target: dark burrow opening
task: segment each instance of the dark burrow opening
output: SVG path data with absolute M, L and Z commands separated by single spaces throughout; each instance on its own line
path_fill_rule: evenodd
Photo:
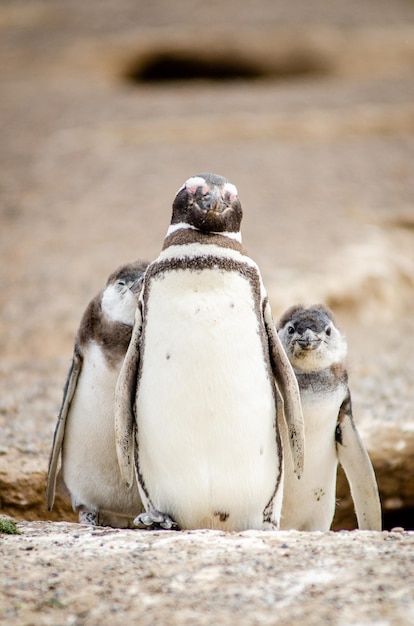
M 396 527 L 401 527 L 407 530 L 414 530 L 414 507 L 408 507 L 392 510 L 385 510 L 382 515 L 383 521 L 383 530 L 390 530 Z
M 123 76 L 128 82 L 136 84 L 145 83 L 160 83 L 184 81 L 210 81 L 214 82 L 235 81 L 251 81 L 261 79 L 278 79 L 304 76 L 312 74 L 321 74 L 327 70 L 326 66 L 316 56 L 300 51 L 295 51 L 266 63 L 262 63 L 258 60 L 246 60 L 235 55 L 212 56 L 194 51 L 189 52 L 161 51 L 144 57 L 140 56 L 131 59 L 126 68 Z

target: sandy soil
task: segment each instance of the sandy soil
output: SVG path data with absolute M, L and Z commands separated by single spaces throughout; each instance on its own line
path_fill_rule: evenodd
M 0 613 L 6 622 L 18 625 L 41 624 L 117 625 L 126 623 L 155 624 L 199 624 L 288 625 L 305 623 L 314 626 L 322 624 L 378 624 L 404 626 L 414 623 L 414 601 L 412 589 L 414 533 L 373 533 L 360 531 L 332 533 L 266 532 L 222 533 L 218 531 L 164 532 L 131 531 L 99 528 L 94 530 L 79 524 L 26 522 L 19 524 L 22 535 L 5 537 L 2 548 L 9 558 L 1 563 L 3 593 L 0 597 Z

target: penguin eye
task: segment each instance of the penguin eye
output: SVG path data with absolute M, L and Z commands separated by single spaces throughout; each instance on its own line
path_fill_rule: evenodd
M 289 325 L 287 329 L 287 331 L 289 335 L 293 335 L 295 331 L 294 326 L 290 325 Z
M 118 286 L 123 287 L 126 285 L 125 281 L 121 279 L 120 278 L 117 282 Z
M 331 336 L 332 330 L 330 326 L 328 326 L 325 331 L 326 335 L 329 337 Z

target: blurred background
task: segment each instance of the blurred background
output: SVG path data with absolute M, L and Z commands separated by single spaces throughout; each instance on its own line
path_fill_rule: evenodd
M 224 175 L 237 186 L 244 210 L 243 239 L 247 251 L 259 263 L 276 319 L 290 304 L 323 302 L 332 307 L 349 341 L 350 381 L 356 422 L 373 459 L 383 502 L 385 526 L 414 527 L 414 74 L 414 2 L 410 0 L 298 0 L 212 1 L 52 0 L 0 0 L 0 246 L 0 505 L 3 512 L 30 519 L 50 519 L 43 503 L 48 454 L 75 335 L 84 308 L 117 266 L 140 257 L 151 260 L 158 255 L 170 218 L 172 200 L 180 185 L 192 174 L 209 171 Z M 345 481 L 340 473 L 336 528 L 355 527 L 352 507 Z M 60 502 L 54 519 L 71 519 L 69 509 Z

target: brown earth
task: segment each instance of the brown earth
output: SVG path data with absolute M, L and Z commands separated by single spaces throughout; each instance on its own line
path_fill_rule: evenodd
M 147 7 L 128 0 L 58 3 L 39 1 L 3 1 L 0 7 L 1 100 L 0 183 L 1 258 L 0 273 L 0 511 L 23 520 L 75 520 L 63 501 L 51 515 L 44 508 L 44 489 L 48 455 L 75 332 L 85 306 L 117 265 L 139 257 L 151 259 L 157 255 L 169 221 L 171 200 L 186 177 L 200 171 L 217 171 L 237 184 L 244 209 L 244 245 L 260 266 L 276 317 L 291 303 L 324 301 L 333 308 L 349 340 L 350 381 L 356 421 L 374 463 L 383 504 L 385 528 L 414 528 L 414 205 L 414 4 L 406 0 L 377 0 L 281 3 L 260 0 L 251 6 L 231 0 L 216 3 L 154 1 Z M 370 623 L 408 624 L 413 606 L 402 576 L 413 550 L 411 534 L 291 535 L 298 558 L 284 558 L 277 568 L 292 564 L 269 602 L 291 607 L 279 618 L 265 608 L 262 594 L 269 553 L 254 550 L 255 565 L 249 565 L 249 592 L 241 581 L 223 583 L 234 570 L 241 573 L 246 554 L 238 546 L 238 536 L 209 533 L 169 535 L 165 554 L 161 537 L 88 529 L 43 523 L 22 524 L 24 534 L 1 543 L 10 582 L 0 614 L 16 623 L 96 623 L 96 585 L 88 600 L 86 559 L 76 554 L 82 573 L 75 585 L 69 571 L 62 584 L 73 585 L 69 602 L 49 599 L 45 603 L 16 592 L 24 550 L 21 545 L 29 536 L 37 539 L 27 565 L 40 575 L 51 556 L 71 555 L 74 535 L 104 538 L 105 576 L 99 584 L 131 574 L 127 560 L 109 566 L 112 536 L 138 545 L 155 542 L 161 561 L 179 560 L 187 536 L 198 546 L 207 537 L 211 551 L 230 541 L 238 566 L 219 562 L 216 573 L 196 576 L 177 561 L 178 583 L 163 600 L 166 572 L 146 570 L 149 582 L 144 601 L 147 623 L 160 623 L 176 593 L 183 601 L 176 623 L 191 623 L 201 586 L 210 585 L 196 623 L 229 620 L 236 605 L 238 622 L 247 601 L 253 603 L 243 623 L 298 623 L 315 608 L 315 623 L 367 623 L 371 600 L 375 609 Z M 315 547 L 323 546 L 321 562 L 335 569 L 343 552 L 358 545 L 357 559 L 369 557 L 365 576 L 346 570 L 343 590 L 327 581 L 328 597 L 316 586 L 297 607 L 289 594 L 295 566 L 304 577 Z M 340 474 L 335 528 L 355 528 L 349 492 Z M 119 605 L 112 581 L 110 607 L 98 593 L 101 610 L 120 606 L 127 619 L 143 618 L 133 602 Z M 267 535 L 253 540 L 275 549 L 290 538 Z M 367 589 L 359 609 L 354 577 Z M 346 593 L 356 594 L 340 619 L 335 609 L 344 607 Z M 82 611 L 69 606 L 81 594 Z M 372 592 L 376 574 L 384 591 Z M 218 592 L 221 608 L 212 609 L 212 599 Z M 187 586 L 195 592 L 192 609 Z M 382 593 L 388 611 L 379 606 Z

